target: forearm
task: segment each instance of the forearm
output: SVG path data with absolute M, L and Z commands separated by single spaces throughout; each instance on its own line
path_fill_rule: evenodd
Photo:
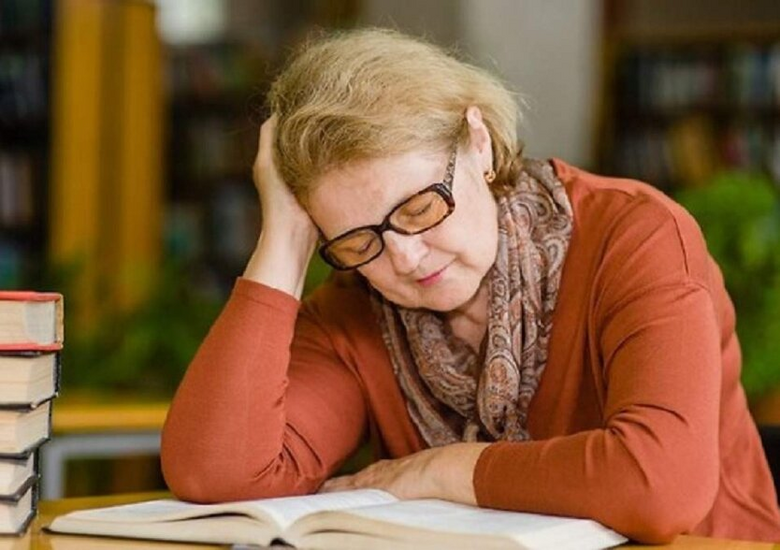
M 717 441 L 710 430 L 698 430 L 670 411 L 638 407 L 626 411 L 619 420 L 610 423 L 609 427 L 541 441 L 498 443 L 486 450 L 477 463 L 474 484 L 479 505 L 487 507 L 594 519 L 636 540 L 651 543 L 667 542 L 679 533 L 692 529 L 711 507 L 718 485 Z
M 243 277 L 285 292 L 300 300 L 309 262 L 316 243 L 316 237 L 305 228 L 299 229 L 292 228 L 286 229 L 265 230 L 261 233 L 256 247 L 245 269 Z

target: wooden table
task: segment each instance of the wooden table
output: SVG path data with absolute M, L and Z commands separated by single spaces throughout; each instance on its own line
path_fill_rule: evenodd
M 132 550 L 195 550 L 226 549 L 230 546 L 199 545 L 118 539 L 64 535 L 57 535 L 41 532 L 42 528 L 47 525 L 58 515 L 74 510 L 135 502 L 143 500 L 169 497 L 168 493 L 144 493 L 112 496 L 74 498 L 41 502 L 39 514 L 26 535 L 22 538 L 0 538 L 0 550 L 109 550 L 118 548 Z M 625 549 L 686 550 L 700 549 L 705 550 L 780 550 L 780 544 L 757 543 L 711 539 L 686 536 L 680 536 L 673 544 L 661 546 L 646 546 L 628 545 L 620 548 Z

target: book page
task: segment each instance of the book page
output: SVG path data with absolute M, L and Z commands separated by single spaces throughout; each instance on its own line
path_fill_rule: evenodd
M 592 520 L 487 509 L 434 499 L 400 501 L 388 505 L 368 507 L 346 511 L 351 516 L 357 516 L 385 523 L 390 523 L 413 528 L 452 534 L 487 536 L 504 536 L 526 544 L 531 541 L 547 543 L 555 539 L 560 543 L 577 538 L 582 546 L 590 535 L 600 541 L 597 547 L 604 547 L 625 542 L 625 538 Z
M 153 501 L 72 512 L 66 516 L 76 519 L 100 522 L 147 523 L 156 523 L 228 513 L 242 514 L 263 521 L 273 520 L 282 530 L 301 516 L 321 510 L 341 510 L 347 508 L 389 503 L 398 500 L 390 494 L 379 490 L 367 489 L 361 490 L 276 498 L 215 504 L 193 504 L 170 499 Z
M 397 502 L 397 498 L 387 492 L 376 489 L 362 489 L 358 490 L 334 492 L 294 497 L 285 497 L 253 501 L 249 504 L 260 509 L 272 517 L 283 531 L 298 519 L 312 513 L 326 510 L 333 511 L 369 506 L 370 507 Z
M 130 504 L 76 511 L 65 515 L 75 519 L 99 522 L 146 523 L 154 523 L 172 521 L 224 513 L 226 505 L 222 504 L 195 504 L 169 499 Z
M 46 302 L 31 302 L 26 305 L 25 312 L 25 317 L 29 339 L 36 343 L 47 344 L 56 341 L 55 311 L 56 309 L 56 303 L 51 300 Z

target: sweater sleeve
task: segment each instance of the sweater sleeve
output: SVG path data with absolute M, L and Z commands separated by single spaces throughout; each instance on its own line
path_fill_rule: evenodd
M 706 263 L 706 248 L 694 226 L 681 227 L 677 219 L 651 209 L 642 214 L 655 219 L 658 223 L 645 221 L 635 214 L 618 224 L 602 263 L 604 268 L 596 298 L 593 346 L 600 357 L 591 359 L 603 369 L 604 427 L 541 441 L 496 443 L 483 450 L 474 471 L 474 487 L 480 506 L 592 518 L 633 539 L 647 543 L 668 542 L 678 534 L 692 530 L 711 508 L 719 484 L 718 425 L 721 362 L 718 325 L 709 289 L 698 279 Z
M 272 288 L 239 278 L 229 300 L 193 359 L 174 397 L 163 429 L 161 451 L 163 474 L 170 489 L 178 497 L 189 501 L 208 502 L 260 498 L 313 492 L 357 447 L 366 427 L 367 415 L 359 381 L 333 350 L 329 338 L 312 309 L 304 305 L 298 313 L 300 303 L 293 297 Z

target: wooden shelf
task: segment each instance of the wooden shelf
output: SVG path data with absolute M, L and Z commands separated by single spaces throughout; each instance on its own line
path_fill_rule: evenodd
M 631 46 L 668 47 L 677 47 L 694 45 L 713 44 L 723 48 L 724 44 L 742 41 L 748 41 L 752 43 L 771 42 L 780 39 L 780 22 L 767 22 L 736 26 L 728 25 L 706 26 L 696 26 L 680 28 L 620 29 L 608 30 L 608 36 L 616 42 Z
M 664 124 L 686 117 L 704 116 L 721 121 L 746 120 L 759 122 L 763 124 L 771 124 L 780 121 L 780 106 L 774 107 L 748 108 L 708 107 L 692 106 L 688 108 L 683 107 L 666 109 L 658 108 L 625 107 L 616 109 L 617 116 L 624 121 L 652 125 Z
M 46 145 L 49 138 L 49 129 L 47 119 L 42 117 L 15 122 L 4 122 L 0 121 L 0 146 L 9 149 L 16 149 L 25 148 L 29 146 Z
M 48 35 L 51 30 L 41 29 L 25 29 L 27 30 L 0 31 L 0 52 L 11 50 L 27 50 L 48 47 Z
M 52 428 L 54 434 L 95 432 L 161 431 L 170 404 L 166 401 L 147 402 L 141 401 L 132 401 L 125 398 L 118 400 L 111 400 L 104 397 L 97 401 L 90 401 L 71 399 L 65 398 L 57 398 L 54 403 L 52 415 Z
M 726 8 L 697 14 L 694 5 L 684 0 L 657 2 L 650 0 L 605 0 L 602 82 L 604 100 L 600 106 L 596 149 L 601 171 L 647 180 L 659 186 L 658 174 L 682 176 L 693 166 L 707 166 L 713 169 L 746 167 L 768 171 L 772 164 L 768 160 L 777 146 L 774 129 L 780 129 L 780 105 L 777 98 L 768 96 L 769 86 L 779 75 L 766 58 L 774 60 L 780 39 L 780 11 L 773 18 L 745 0 L 745 16 L 737 18 Z M 760 153 L 754 148 L 756 131 L 767 138 L 760 146 Z M 688 181 L 669 181 L 664 183 L 671 192 Z M 709 179 L 715 172 L 696 172 L 696 179 Z M 707 162 L 701 163 L 702 154 L 708 155 Z

